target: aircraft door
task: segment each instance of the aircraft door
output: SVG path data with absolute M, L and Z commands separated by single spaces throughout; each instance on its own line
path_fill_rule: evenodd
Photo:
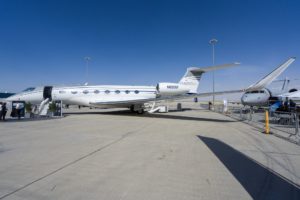
M 54 87 L 50 86 L 45 86 L 43 92 L 43 98 L 45 99 L 49 98 L 50 102 L 52 99 L 52 88 Z

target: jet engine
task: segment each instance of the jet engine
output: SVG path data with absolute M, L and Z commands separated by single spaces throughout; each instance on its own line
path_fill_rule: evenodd
M 157 91 L 157 94 L 163 96 L 172 96 L 177 95 L 184 94 L 190 91 L 189 90 L 189 89 L 184 86 L 186 85 L 183 85 L 175 83 L 158 83 L 156 87 Z

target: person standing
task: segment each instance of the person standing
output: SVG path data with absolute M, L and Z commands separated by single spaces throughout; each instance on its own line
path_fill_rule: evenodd
M 289 99 L 289 103 L 290 111 L 295 111 L 296 109 L 296 103 L 291 99 Z
M 6 121 L 5 116 L 6 118 L 7 109 L 5 101 L 2 106 L 1 117 L 3 118 L 0 118 L 1 119 L 4 121 Z
M 2 102 L 0 102 L 0 121 L 2 118 Z
M 210 100 L 208 103 L 208 110 L 211 110 L 212 104 Z
M 224 99 L 223 102 L 223 112 L 226 113 L 227 113 L 228 109 L 228 103 L 227 99 Z
M 20 120 L 21 114 L 21 112 L 20 103 L 17 103 L 16 105 L 16 109 L 18 120 Z

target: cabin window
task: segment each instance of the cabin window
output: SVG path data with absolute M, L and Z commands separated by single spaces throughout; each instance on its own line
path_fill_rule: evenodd
M 95 94 L 99 94 L 101 92 L 99 90 L 95 90 L 94 92 Z
M 111 92 L 108 90 L 106 90 L 105 93 L 108 94 Z
M 131 92 L 128 90 L 126 90 L 125 93 L 128 94 Z
M 84 94 L 88 94 L 90 92 L 88 90 L 84 90 L 83 92 Z
M 137 94 L 140 92 L 137 90 L 135 90 L 134 93 Z
M 72 94 L 77 94 L 77 91 L 71 91 Z
M 115 93 L 118 94 L 120 93 L 120 90 L 116 90 Z

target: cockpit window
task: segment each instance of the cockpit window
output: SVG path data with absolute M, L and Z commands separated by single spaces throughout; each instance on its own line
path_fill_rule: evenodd
M 23 92 L 27 92 L 32 91 L 36 88 L 34 87 L 30 87 L 24 90 L 23 91 Z
M 265 91 L 263 90 L 259 90 L 261 91 L 249 91 L 244 94 L 251 94 L 249 93 L 254 94 L 261 93 L 265 93 Z

